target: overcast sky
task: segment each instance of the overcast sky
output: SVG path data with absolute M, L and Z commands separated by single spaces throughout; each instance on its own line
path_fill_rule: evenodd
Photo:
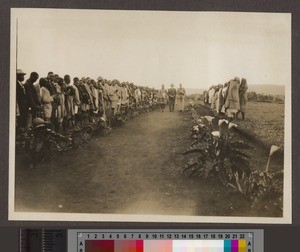
M 46 76 L 48 72 L 52 71 L 60 75 L 70 74 L 72 78 L 86 76 L 93 78 L 100 76 L 109 79 L 116 79 L 133 82 L 138 85 L 147 85 L 151 87 L 159 87 L 164 83 L 167 87 L 173 82 L 177 87 L 180 82 L 186 87 L 193 88 L 206 88 L 213 84 L 223 83 L 236 76 L 246 78 L 249 84 L 276 84 L 285 85 L 291 83 L 291 27 L 290 14 L 210 12 L 123 11 L 89 10 L 79 10 L 13 9 L 13 20 L 18 19 L 18 54 L 17 63 L 19 68 L 28 73 L 36 71 L 42 76 Z

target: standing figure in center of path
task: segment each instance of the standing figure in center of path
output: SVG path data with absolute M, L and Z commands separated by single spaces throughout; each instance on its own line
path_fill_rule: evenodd
M 176 89 L 175 89 L 173 84 L 171 84 L 171 88 L 167 90 L 169 91 L 168 92 L 167 95 L 168 93 L 169 103 L 169 111 L 172 112 L 174 111 L 175 104 L 176 94 Z
M 240 112 L 239 110 L 238 115 L 241 111 L 242 116 L 242 120 L 244 120 L 245 116 L 245 108 L 247 101 L 247 91 L 248 87 L 247 82 L 245 78 L 242 78 L 241 83 L 239 89 L 240 108 Z
M 183 89 L 182 84 L 180 84 L 180 86 L 177 90 L 177 102 L 179 111 L 182 111 L 180 112 L 184 111 L 184 105 L 186 92 L 184 88 Z
M 162 111 L 163 112 L 164 112 L 166 103 L 167 101 L 167 92 L 165 88 L 164 89 L 164 85 L 162 85 L 162 87 L 158 92 L 158 101 L 160 105 L 160 107 Z

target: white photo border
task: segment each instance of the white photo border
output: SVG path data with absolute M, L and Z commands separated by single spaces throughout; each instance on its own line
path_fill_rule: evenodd
M 16 109 L 16 44 L 16 22 L 17 18 L 25 14 L 26 15 L 31 12 L 42 11 L 57 11 L 57 9 L 42 9 L 18 8 L 11 8 L 11 27 L 10 50 L 10 91 L 9 96 L 10 100 L 9 113 L 9 176 L 8 201 L 8 220 L 29 221 L 72 221 L 80 222 L 84 221 L 99 222 L 167 222 L 190 223 L 244 223 L 267 224 L 292 224 L 292 93 L 291 76 L 290 82 L 285 84 L 285 116 L 284 139 L 284 186 L 283 209 L 283 217 L 237 217 L 215 216 L 203 216 L 159 215 L 116 214 L 86 214 L 64 213 L 19 212 L 15 212 L 15 129 L 16 123 L 15 119 Z M 122 12 L 126 10 L 93 10 L 94 11 L 101 11 Z M 291 23 L 292 13 L 276 13 L 281 14 L 288 15 Z M 75 10 L 69 9 L 58 9 L 68 12 Z M 290 29 L 290 42 L 292 37 L 292 32 Z M 85 12 L 93 11 L 91 10 L 79 10 Z M 215 11 L 211 13 L 219 13 Z M 291 54 L 292 57 L 292 49 Z

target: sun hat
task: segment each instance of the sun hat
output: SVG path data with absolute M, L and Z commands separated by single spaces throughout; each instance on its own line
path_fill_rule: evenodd
M 27 74 L 23 72 L 22 69 L 17 69 L 17 74 L 20 75 L 25 75 Z

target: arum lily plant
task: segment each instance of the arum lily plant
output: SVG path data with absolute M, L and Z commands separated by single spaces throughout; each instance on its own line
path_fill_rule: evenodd
M 202 122 L 192 128 L 192 137 L 194 141 L 192 145 L 184 154 L 192 154 L 195 156 L 189 159 L 189 163 L 185 166 L 184 171 L 189 171 L 193 174 L 198 173 L 205 178 L 210 175 L 214 174 L 226 185 L 235 178 L 233 173 L 242 174 L 242 172 L 249 173 L 249 156 L 240 150 L 241 149 L 250 147 L 248 145 L 241 141 L 234 140 L 233 134 L 230 129 L 237 126 L 224 119 L 219 120 L 218 123 L 219 130 L 212 131 L 212 121 L 216 118 L 209 116 L 205 116 L 206 122 L 207 120 L 208 125 L 203 124 Z
M 273 145 L 272 145 L 270 149 L 270 151 L 267 163 L 265 170 L 266 173 L 268 173 L 270 164 L 271 158 L 275 152 L 276 152 L 281 149 L 280 147 Z

